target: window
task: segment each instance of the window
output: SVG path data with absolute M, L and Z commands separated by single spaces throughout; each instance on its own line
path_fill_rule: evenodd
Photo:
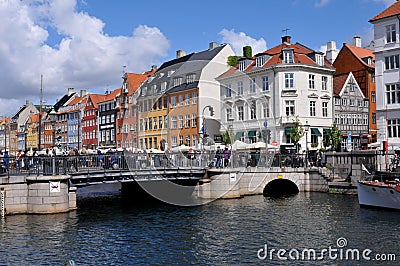
M 365 114 L 363 116 L 363 125 L 368 125 L 368 116 L 369 115 Z
M 324 117 L 328 117 L 328 102 L 322 102 L 322 116 Z
M 182 84 L 182 77 L 177 77 L 173 79 L 173 87 L 174 87 L 178 86 Z
M 270 116 L 270 111 L 268 105 L 269 104 L 263 104 L 263 117 L 265 118 L 269 118 Z
M 232 108 L 227 108 L 226 111 L 226 121 L 231 121 L 233 119 L 232 114 Z
M 158 118 L 158 123 L 159 129 L 162 129 L 163 125 L 163 118 L 164 117 L 160 116 Z
M 355 106 L 355 99 L 349 99 L 349 106 Z
M 239 61 L 239 67 L 238 65 L 239 71 L 244 71 L 246 67 L 246 63 L 245 60 L 241 60 L 243 61 Z
M 388 119 L 388 137 L 391 138 L 400 137 L 400 119 Z
M 400 85 L 398 84 L 387 84 L 386 87 L 386 92 L 387 104 L 396 104 L 400 103 Z
M 192 92 L 192 104 L 197 104 L 197 92 Z
M 162 82 L 161 85 L 161 92 L 164 92 L 166 90 L 167 84 L 166 82 Z
M 187 114 L 185 117 L 185 126 L 186 128 L 190 128 L 190 122 L 191 118 L 190 114 Z
M 347 104 L 347 99 L 346 98 L 342 98 L 341 100 L 341 104 L 342 106 L 346 106 Z
M 149 118 L 148 122 L 149 130 L 152 130 L 153 129 L 152 118 Z
M 336 106 L 341 105 L 341 99 L 339 98 L 334 98 L 334 103 Z
M 192 127 L 197 127 L 197 115 L 198 114 L 194 113 L 192 115 Z
M 179 96 L 178 100 L 179 98 L 179 106 L 183 106 L 183 95 L 179 95 L 178 98 Z
M 340 124 L 340 115 L 339 114 L 335 114 L 335 121 L 336 125 Z
M 313 132 L 315 131 L 311 131 L 311 144 L 318 144 L 318 136 Z
M 294 116 L 295 114 L 295 101 L 293 100 L 286 100 L 285 102 L 286 116 Z
M 264 65 L 265 63 L 265 56 L 257 56 L 256 59 L 256 67 L 260 67 Z
M 375 103 L 376 101 L 376 93 L 375 92 L 371 92 L 371 102 Z
M 269 89 L 269 83 L 268 76 L 263 76 L 262 79 L 262 91 L 268 91 Z
M 192 135 L 193 145 L 196 146 L 198 145 L 197 135 Z
M 316 116 L 316 101 L 310 101 L 310 116 Z
M 226 88 L 226 97 L 232 97 L 232 93 L 231 84 L 228 84 Z
M 372 124 L 376 124 L 376 113 L 372 113 Z
M 188 74 L 186 77 L 186 83 L 189 83 L 187 84 L 192 83 L 195 81 L 195 74 Z
M 322 81 L 322 88 L 320 88 L 324 91 L 328 90 L 327 89 L 328 79 L 328 77 L 324 76 L 321 77 Z
M 179 135 L 179 145 L 182 145 L 183 143 L 183 136 L 181 135 Z
M 238 95 L 243 95 L 243 82 L 241 81 L 239 81 L 237 85 L 238 87 Z
M 243 121 L 244 119 L 244 108 L 243 106 L 239 106 L 237 107 L 238 113 L 238 119 L 239 121 Z
M 176 129 L 177 127 L 177 120 L 176 116 L 172 116 L 171 121 L 171 127 L 172 129 Z
M 186 94 L 185 95 L 185 104 L 188 105 L 190 104 L 190 94 L 188 93 Z
M 256 115 L 257 111 L 256 107 L 256 103 L 254 100 L 252 103 L 251 101 L 250 108 L 250 119 L 256 119 Z
M 172 146 L 175 147 L 177 146 L 177 136 L 172 136 Z
M 309 89 L 315 89 L 315 75 L 311 74 L 309 74 Z
M 315 54 L 316 63 L 320 66 L 323 66 L 324 64 L 324 59 L 322 54 Z
M 399 55 L 393 55 L 391 56 L 385 57 L 385 70 L 396 69 L 400 68 L 399 67 Z
M 289 49 L 291 50 L 283 50 L 283 60 L 285 64 L 289 64 L 294 62 L 293 59 L 293 50 Z
M 255 78 L 254 78 L 250 80 L 250 93 L 255 93 L 256 91 L 256 83 Z
M 179 128 L 183 128 L 183 117 L 181 114 L 179 117 Z
M 285 73 L 285 89 L 292 89 L 294 86 L 294 73 Z
M 386 28 L 386 43 L 389 43 L 396 42 L 396 28 L 395 24 L 390 24 L 392 25 L 387 25 Z
M 164 116 L 164 128 L 168 128 L 168 116 Z
M 366 107 L 367 108 L 369 104 L 368 100 L 364 100 L 364 107 Z
M 171 96 L 171 107 L 175 107 L 176 105 L 176 96 Z

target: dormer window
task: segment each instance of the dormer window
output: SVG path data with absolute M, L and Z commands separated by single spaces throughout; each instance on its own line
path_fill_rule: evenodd
M 315 54 L 315 60 L 317 65 L 322 66 L 324 65 L 324 59 L 322 54 Z
M 243 61 L 239 61 L 239 69 L 240 71 L 244 71 L 246 69 L 246 65 L 244 59 Z
M 371 66 L 373 61 L 371 56 L 366 57 L 362 58 L 363 61 L 370 66 Z
M 178 86 L 182 84 L 182 77 L 176 77 L 178 78 L 174 78 L 173 81 L 173 87 L 174 87 Z
M 173 70 L 169 70 L 167 76 L 169 77 L 175 72 Z
M 192 83 L 195 81 L 195 76 L 197 75 L 193 74 L 189 74 L 187 75 L 186 76 L 186 82 L 187 84 Z
M 283 52 L 283 61 L 285 64 L 289 64 L 294 63 L 293 54 L 293 50 L 291 49 L 284 49 Z
M 257 56 L 256 59 L 256 67 L 261 67 L 265 64 L 266 60 L 266 56 L 262 55 L 261 56 Z

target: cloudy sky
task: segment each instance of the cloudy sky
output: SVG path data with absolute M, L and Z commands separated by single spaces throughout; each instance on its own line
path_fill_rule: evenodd
M 121 85 L 123 68 L 129 72 L 142 72 L 173 58 L 176 50 L 183 49 L 189 53 L 207 49 L 209 42 L 230 43 L 236 52 L 240 54 L 243 46 L 251 44 L 254 53 L 263 51 L 278 44 L 285 28 L 294 41 L 300 42 L 316 50 L 323 49 L 326 42 L 333 40 L 337 42 L 339 50 L 343 42 L 351 42 L 351 38 L 356 35 L 363 37 L 363 45 L 372 40 L 372 25 L 367 21 L 396 0 L 312 0 L 250 1 L 239 5 L 229 1 L 214 1 L 206 0 L 198 2 L 178 0 L 166 1 L 156 0 L 144 2 L 117 0 L 112 1 L 98 0 L 0 0 L 0 116 L 11 116 L 28 100 L 38 105 L 39 101 L 41 75 L 43 75 L 43 99 L 48 104 L 52 104 L 67 92 L 67 88 L 72 87 L 77 91 L 85 89 L 91 92 L 103 93 L 106 89 L 114 89 Z

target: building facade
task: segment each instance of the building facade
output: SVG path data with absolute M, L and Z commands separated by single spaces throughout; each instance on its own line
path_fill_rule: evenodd
M 361 37 L 353 37 L 353 46 L 345 43 L 339 53 L 333 65 L 336 70 L 334 75 L 338 76 L 351 73 L 363 94 L 369 102 L 369 116 L 368 125 L 369 123 L 368 141 L 371 143 L 377 142 L 376 104 L 376 93 L 375 70 L 375 56 L 372 50 L 361 47 Z
M 369 100 L 365 97 L 358 84 L 353 74 L 350 72 L 349 74 L 335 75 L 334 80 L 334 121 L 338 128 L 342 133 L 341 150 L 345 151 L 356 150 L 366 150 L 368 146 L 369 128 Z
M 389 149 L 395 149 L 400 147 L 400 83 L 399 79 L 400 69 L 400 27 L 399 29 L 400 2 L 396 1 L 395 3 L 370 20 L 374 27 L 375 55 L 376 77 L 376 113 L 378 136 L 378 142 L 388 141 L 388 145 Z
M 334 69 L 321 53 L 313 50 L 299 43 L 292 44 L 290 36 L 283 36 L 281 44 L 250 58 L 242 57 L 239 61 L 237 66 L 233 67 L 217 79 L 221 82 L 221 100 L 223 104 L 221 121 L 223 125 L 222 131 L 228 130 L 232 138 L 250 143 L 262 141 L 280 146 L 282 152 L 287 152 L 293 149 L 316 149 L 322 147 L 322 135 L 325 129 L 329 128 L 332 123 L 332 90 Z M 300 147 L 295 147 L 290 137 L 296 119 L 303 125 L 308 124 L 312 130 L 299 141 Z

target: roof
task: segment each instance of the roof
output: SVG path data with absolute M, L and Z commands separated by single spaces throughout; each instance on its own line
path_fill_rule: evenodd
M 348 48 L 363 64 L 371 68 L 375 68 L 375 58 L 374 51 L 372 50 L 356 46 L 350 45 L 345 43 L 344 46 Z M 372 59 L 372 65 L 368 65 L 364 60 L 361 59 L 371 57 Z
M 105 95 L 105 96 L 104 100 L 98 102 L 98 103 L 107 102 L 113 100 L 118 96 L 120 95 L 122 88 L 117 88 L 119 89 L 116 89 L 110 92 L 109 94 Z
M 104 100 L 105 99 L 105 95 L 101 94 L 89 94 L 89 97 L 95 108 L 98 108 L 98 104 L 99 102 Z
M 345 73 L 340 75 L 334 76 L 333 81 L 333 95 L 335 96 L 339 96 L 340 93 L 349 75 L 349 73 Z
M 371 19 L 370 18 L 369 22 L 373 22 L 378 20 L 390 17 L 400 14 L 400 2 L 398 1 L 396 1 L 396 2 L 380 13 Z
M 286 42 L 284 42 L 274 47 L 269 49 L 262 53 L 257 54 L 257 56 L 265 55 L 265 56 L 269 57 L 262 67 L 268 67 L 283 64 L 283 50 L 293 50 L 293 56 L 294 64 L 300 64 L 309 65 L 317 67 L 325 67 L 333 70 L 334 68 L 326 58 L 324 58 L 324 66 L 318 65 L 313 59 L 315 56 L 315 54 L 320 54 L 322 53 L 307 47 L 304 45 L 297 42 L 293 44 Z M 235 66 L 218 77 L 228 76 L 233 74 L 238 71 L 238 66 Z M 251 58 L 246 59 L 252 61 L 245 70 L 246 71 L 252 70 L 256 64 L 256 55 Z M 290 65 L 289 63 L 284 65 Z

